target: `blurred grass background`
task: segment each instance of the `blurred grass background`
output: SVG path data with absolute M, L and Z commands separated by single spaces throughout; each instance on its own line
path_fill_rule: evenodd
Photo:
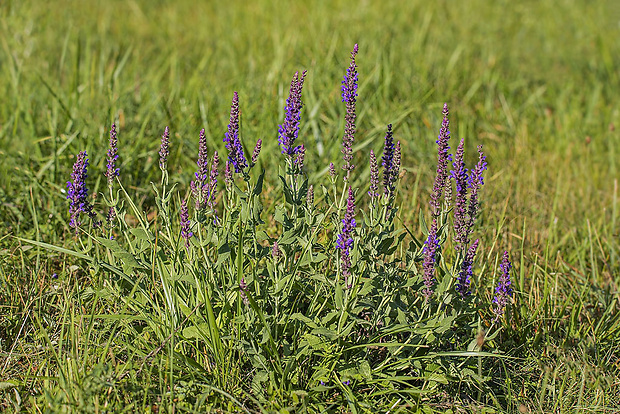
M 191 179 L 200 128 L 206 128 L 210 148 L 221 152 L 233 90 L 240 92 L 243 137 L 248 145 L 263 138 L 263 166 L 274 173 L 267 180 L 276 186 L 278 158 L 277 133 L 290 80 L 295 71 L 307 69 L 300 139 L 306 144 L 308 173 L 313 181 L 324 175 L 329 161 L 339 161 L 344 109 L 339 89 L 353 43 L 359 43 L 359 73 L 357 187 L 366 185 L 368 151 L 381 149 L 386 124 L 393 123 L 402 147 L 406 173 L 401 182 L 401 218 L 416 231 L 418 209 L 426 209 L 436 155 L 435 146 L 443 102 L 450 104 L 453 146 L 465 136 L 469 163 L 474 161 L 476 144 L 483 144 L 489 162 L 479 234 L 491 270 L 499 248 L 511 250 L 519 274 L 518 297 L 524 325 L 521 340 L 544 348 L 531 348 L 539 356 L 533 364 L 552 381 L 573 377 L 590 385 L 592 394 L 612 388 L 595 379 L 608 374 L 617 388 L 619 361 L 609 351 L 618 345 L 618 285 L 620 281 L 618 191 L 620 56 L 620 5 L 615 1 L 436 1 L 195 2 L 191 1 L 0 1 L 0 10 L 0 205 L 2 261 L 0 304 L 5 315 L 0 334 L 5 357 L 24 319 L 20 308 L 42 297 L 48 283 L 44 276 L 60 266 L 65 258 L 33 249 L 23 250 L 11 236 L 25 236 L 61 245 L 66 237 L 66 199 L 62 192 L 70 173 L 73 154 L 85 148 L 91 157 L 91 180 L 101 186 L 109 124 L 118 119 L 122 181 L 144 195 L 144 203 L 152 202 L 148 182 L 158 180 L 157 152 L 162 129 L 168 124 L 174 135 L 171 159 L 172 179 L 184 185 Z M 533 379 L 530 389 L 542 401 L 547 390 Z M 479 284 L 491 283 L 490 273 Z

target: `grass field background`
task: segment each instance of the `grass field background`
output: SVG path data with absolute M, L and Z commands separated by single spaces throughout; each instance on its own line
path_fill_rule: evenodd
M 118 120 L 123 184 L 139 194 L 146 209 L 153 205 L 149 182 L 160 180 L 157 155 L 160 133 L 167 124 L 174 135 L 170 164 L 172 180 L 187 189 L 194 169 L 199 129 L 206 129 L 209 147 L 225 153 L 223 143 L 233 90 L 239 92 L 246 143 L 262 137 L 267 199 L 277 191 L 277 167 L 282 161 L 276 138 L 290 80 L 295 71 L 307 69 L 301 135 L 308 151 L 306 165 L 311 181 L 325 177 L 329 162 L 339 160 L 344 114 L 339 88 L 352 46 L 357 42 L 360 79 L 356 147 L 358 174 L 354 186 L 368 188 L 367 154 L 380 149 L 386 124 L 391 123 L 402 146 L 404 174 L 398 200 L 402 221 L 419 235 L 418 211 L 427 211 L 436 159 L 435 143 L 444 101 L 450 105 L 453 138 L 465 137 L 469 156 L 482 143 L 489 161 L 479 229 L 486 270 L 474 284 L 491 287 L 502 249 L 510 250 L 515 266 L 515 321 L 509 338 L 519 359 L 507 364 L 505 376 L 496 380 L 508 387 L 508 402 L 497 403 L 491 398 L 467 404 L 501 410 L 612 412 L 620 400 L 620 291 L 620 216 L 619 212 L 620 80 L 620 7 L 613 1 L 510 2 L 336 1 L 295 2 L 91 1 L 0 1 L 0 314 L 0 409 L 43 412 L 57 394 L 82 394 L 85 406 L 95 412 L 103 401 L 88 399 L 89 368 L 108 357 L 80 337 L 81 324 L 68 316 L 88 312 L 71 298 L 89 289 L 89 277 L 77 277 L 79 261 L 18 242 L 17 236 L 63 246 L 71 240 L 64 189 L 77 151 L 87 150 L 91 159 L 92 194 L 103 191 L 108 126 Z M 72 358 L 53 358 L 49 346 L 64 337 Z M 58 370 L 76 375 L 71 381 L 58 381 Z M 463 396 L 445 397 L 454 410 Z M 62 274 L 58 282 L 51 279 L 52 273 Z

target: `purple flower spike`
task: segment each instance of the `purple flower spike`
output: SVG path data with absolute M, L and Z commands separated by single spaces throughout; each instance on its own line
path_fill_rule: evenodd
M 300 145 L 297 149 L 297 153 L 294 162 L 298 172 L 299 170 L 300 172 L 303 167 L 305 158 L 305 154 L 306 150 L 304 145 Z
M 272 248 L 272 256 L 275 261 L 278 261 L 282 256 L 282 252 L 277 241 L 275 241 Z
M 227 160 L 225 164 L 224 177 L 224 181 L 227 188 L 231 188 L 233 181 L 233 173 L 231 168 L 231 164 L 230 160 Z
M 447 104 L 444 104 L 443 111 L 443 119 L 438 138 L 436 142 L 438 146 L 438 162 L 436 176 L 430 203 L 432 208 L 433 215 L 438 216 L 440 212 L 442 195 L 448 178 L 448 162 L 450 158 L 448 152 L 450 148 L 449 143 L 450 136 L 448 115 L 449 113 Z
M 468 185 L 471 190 L 468 209 L 469 221 L 468 225 L 470 230 L 470 232 L 478 214 L 479 208 L 478 192 L 484 183 L 483 177 L 483 173 L 487 168 L 486 157 L 483 152 L 481 144 L 479 147 L 478 145 L 479 160 L 476 166 L 471 171 L 468 182 Z
M 374 200 L 378 195 L 378 188 L 379 174 L 377 160 L 375 154 L 371 149 L 370 154 L 370 187 L 368 193 L 371 198 L 373 204 L 374 204 Z
M 435 272 L 436 256 L 439 246 L 439 242 L 437 236 L 437 219 L 433 217 L 433 221 L 423 250 L 424 254 L 423 267 L 423 272 L 424 288 L 423 292 L 428 301 L 433 293 L 433 287 L 435 283 Z
M 454 179 L 456 186 L 456 199 L 454 209 L 454 225 L 456 246 L 456 250 L 464 252 L 467 248 L 469 241 L 470 228 L 467 213 L 468 171 L 465 167 L 464 156 L 464 140 L 461 139 L 456 151 L 453 167 L 451 174 Z
M 107 178 L 109 187 L 112 187 L 115 177 L 119 176 L 120 169 L 116 167 L 116 162 L 118 158 L 118 144 L 116 127 L 113 123 L 110 132 L 109 148 L 107 152 L 107 169 L 105 175 Z
M 463 297 L 470 295 L 471 293 L 469 289 L 471 284 L 471 279 L 473 275 L 473 264 L 475 257 L 476 252 L 479 244 L 479 240 L 477 238 L 472 245 L 471 245 L 466 254 L 461 265 L 458 278 L 457 277 L 456 289 L 461 295 Z
M 166 169 L 168 154 L 169 156 L 169 129 L 167 125 L 161 138 L 161 141 L 159 155 L 160 158 L 159 163 L 160 168 L 162 171 Z
M 385 195 L 390 199 L 394 189 L 394 184 L 396 180 L 394 176 L 394 146 L 392 129 L 392 125 L 388 124 L 384 142 L 384 147 L 382 159 L 383 173 L 383 183 Z
M 285 112 L 285 119 L 283 124 L 279 125 L 279 143 L 282 150 L 282 154 L 286 154 L 287 156 L 292 158 L 298 151 L 300 147 L 295 147 L 295 142 L 298 137 L 300 127 L 301 111 L 303 104 L 301 99 L 303 84 L 307 71 L 303 71 L 300 77 L 298 72 L 296 72 L 291 82 L 289 96 L 286 101 Z
M 251 159 L 251 164 L 254 165 L 257 163 L 259 155 L 261 150 L 262 144 L 262 139 L 258 139 L 254 148 L 253 153 Z
M 86 151 L 82 151 L 78 153 L 76 162 L 74 164 L 71 176 L 71 181 L 67 181 L 67 199 L 71 201 L 69 209 L 70 217 L 69 225 L 74 228 L 77 236 L 78 229 L 81 224 L 79 214 L 84 213 L 88 214 L 91 219 L 95 221 L 96 215 L 91 204 L 88 199 L 88 189 L 85 182 L 88 176 L 87 172 L 89 161 Z M 99 222 L 93 222 L 94 226 L 98 226 Z
M 227 132 L 225 134 L 224 142 L 229 153 L 228 158 L 234 168 L 236 173 L 241 173 L 243 169 L 248 167 L 247 160 L 239 136 L 239 117 L 240 117 L 238 93 L 234 92 L 231 108 L 230 119 Z
M 329 175 L 333 180 L 336 176 L 336 172 L 335 167 L 333 163 L 334 162 L 330 162 L 329 169 Z
M 342 168 L 346 171 L 345 179 L 348 180 L 350 173 L 355 167 L 351 162 L 353 157 L 352 154 L 352 147 L 354 142 L 354 138 L 356 130 L 356 103 L 358 83 L 358 76 L 357 67 L 355 59 L 358 52 L 358 46 L 356 43 L 351 54 L 351 61 L 346 73 L 342 82 L 342 101 L 346 104 L 345 127 L 343 138 L 342 150 L 343 158 L 345 164 Z
M 508 251 L 504 251 L 503 258 L 500 268 L 502 272 L 498 285 L 496 288 L 496 295 L 493 300 L 494 305 L 493 311 L 496 315 L 496 320 L 498 320 L 504 313 L 506 307 L 511 301 L 513 291 L 511 287 L 510 272 L 512 268 L 512 265 L 509 259 Z
M 195 202 L 195 208 L 198 210 L 203 208 L 208 198 L 209 190 L 209 176 L 208 159 L 206 138 L 204 129 L 201 129 L 199 137 L 199 142 L 198 159 L 197 163 L 198 169 L 195 174 L 195 178 L 190 185 Z
M 306 197 L 306 201 L 308 208 L 312 210 L 314 206 L 314 190 L 313 185 L 310 185 L 308 188 Z
M 341 250 L 341 271 L 345 279 L 345 284 L 350 288 L 349 280 L 351 264 L 350 251 L 354 241 L 353 238 L 353 231 L 356 226 L 355 215 L 355 199 L 353 191 L 350 186 L 347 201 L 347 206 L 344 218 L 342 220 L 343 227 L 342 228 L 342 232 L 338 235 L 336 243 L 336 248 Z
M 189 213 L 187 204 L 184 199 L 181 204 L 180 217 L 181 236 L 185 241 L 185 246 L 188 250 L 190 246 L 189 239 L 194 235 L 191 231 L 190 224 Z

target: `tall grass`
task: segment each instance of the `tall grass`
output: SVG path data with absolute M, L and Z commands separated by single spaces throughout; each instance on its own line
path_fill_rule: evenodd
M 2 408 L 18 410 L 133 410 L 182 408 L 185 401 L 198 411 L 211 404 L 223 410 L 291 408 L 369 410 L 364 404 L 404 411 L 420 404 L 442 409 L 453 404 L 536 411 L 613 410 L 618 399 L 618 258 L 618 108 L 614 93 L 618 88 L 618 9 L 614 2 L 565 1 L 555 4 L 389 2 L 385 3 L 318 2 L 283 6 L 272 2 L 197 5 L 192 2 L 67 2 L 51 5 L 25 1 L 0 4 L 0 82 L 3 98 L 0 107 L 0 174 L 2 266 L 0 271 Z M 207 310 L 197 306 L 205 297 L 186 294 L 197 301 L 182 317 L 163 289 L 149 293 L 154 272 L 125 286 L 124 295 L 103 286 L 109 272 L 62 252 L 21 243 L 15 236 L 74 250 L 63 190 L 77 151 L 86 150 L 91 155 L 90 184 L 92 194 L 108 193 L 104 172 L 108 126 L 117 120 L 120 132 L 122 181 L 137 210 L 126 204 L 128 222 L 135 228 L 153 219 L 158 200 L 149 183 L 161 183 L 157 152 L 163 125 L 173 130 L 169 181 L 188 190 L 198 150 L 197 131 L 205 127 L 207 146 L 222 154 L 232 90 L 243 96 L 242 132 L 249 150 L 258 137 L 264 140 L 257 170 L 266 169 L 262 194 L 267 232 L 278 227 L 276 205 L 281 199 L 277 134 L 292 73 L 307 68 L 301 136 L 306 146 L 306 172 L 311 184 L 327 180 L 329 162 L 339 160 L 344 118 L 339 85 L 352 43 L 360 43 L 360 78 L 355 159 L 359 167 L 350 184 L 364 195 L 370 177 L 365 163 L 371 148 L 378 154 L 388 122 L 402 145 L 403 166 L 396 222 L 421 241 L 424 237 L 419 215 L 429 217 L 428 202 L 436 160 L 434 148 L 443 101 L 450 102 L 453 137 L 466 139 L 467 166 L 474 164 L 475 144 L 483 143 L 489 163 L 477 231 L 481 236 L 475 284 L 484 303 L 491 303 L 503 248 L 512 252 L 516 302 L 503 330 L 493 340 L 511 359 L 482 358 L 473 368 L 452 370 L 445 385 L 434 377 L 437 392 L 420 396 L 385 394 L 360 402 L 368 392 L 347 393 L 346 388 L 320 399 L 280 385 L 265 373 L 266 404 L 247 388 L 253 377 L 245 376 L 234 349 L 218 353 L 223 370 L 216 383 L 195 374 L 196 365 L 180 356 L 196 353 L 194 361 L 208 371 L 210 362 L 200 347 L 200 332 L 183 334 L 183 325 L 200 313 L 210 324 Z M 236 323 L 263 326 L 257 311 Z M 146 246 L 164 241 L 134 234 Z M 99 251 L 87 244 L 87 257 Z M 123 298 L 141 296 L 143 302 Z

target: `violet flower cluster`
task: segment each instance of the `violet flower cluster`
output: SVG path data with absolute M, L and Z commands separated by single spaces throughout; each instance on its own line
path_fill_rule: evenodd
M 390 204 L 392 203 L 395 195 L 396 182 L 398 178 L 400 170 L 400 141 L 395 146 L 393 138 L 392 125 L 388 124 L 384 142 L 384 147 L 382 159 L 383 173 L 383 179 L 384 193 Z
M 513 291 L 511 287 L 510 272 L 512 268 L 512 265 L 509 259 L 509 255 L 506 250 L 503 255 L 503 259 L 500 268 L 502 273 L 500 276 L 498 285 L 496 288 L 496 294 L 493 300 L 494 305 L 493 312 L 495 313 L 497 321 L 504 313 L 506 306 L 510 303 Z
M 371 202 L 374 206 L 375 198 L 379 196 L 378 190 L 379 174 L 379 169 L 376 157 L 372 149 L 370 152 L 370 185 L 369 189 L 368 194 L 371 198 Z
M 351 162 L 353 157 L 352 150 L 356 128 L 356 103 L 358 84 L 358 76 L 357 67 L 355 59 L 358 52 L 358 46 L 356 43 L 351 54 L 351 61 L 346 73 L 342 82 L 342 101 L 346 104 L 345 127 L 343 138 L 342 151 L 344 163 L 343 168 L 346 172 L 345 180 L 348 180 L 350 173 L 355 167 Z
M 191 230 L 188 207 L 186 201 L 182 199 L 180 213 L 180 218 L 181 236 L 184 240 L 186 249 L 189 249 L 190 245 L 189 241 L 193 234 Z
M 433 293 L 433 287 L 435 283 L 435 266 L 437 258 L 437 254 L 439 247 L 439 241 L 437 235 L 437 218 L 433 218 L 431 226 L 429 230 L 428 236 L 424 244 L 423 253 L 423 276 L 424 286 L 423 293 L 428 301 Z
M 228 158 L 236 173 L 241 173 L 243 169 L 248 167 L 248 163 L 239 136 L 239 117 L 240 117 L 238 93 L 234 92 L 233 98 L 231 106 L 230 119 L 227 132 L 225 133 L 224 142 L 229 153 Z
M 351 287 L 349 280 L 351 265 L 352 267 L 350 255 L 354 240 L 353 239 L 353 231 L 356 226 L 355 215 L 355 199 L 353 191 L 350 186 L 348 192 L 347 205 L 345 215 L 342 221 L 342 231 L 338 236 L 336 242 L 336 248 L 340 250 L 341 261 L 340 266 L 341 272 L 345 279 L 345 283 L 347 287 Z
M 88 198 L 88 189 L 86 185 L 86 179 L 88 176 L 88 167 L 89 161 L 86 151 L 82 151 L 78 153 L 76 162 L 74 163 L 73 170 L 71 174 L 71 181 L 67 181 L 67 198 L 70 202 L 69 210 L 70 216 L 69 225 L 74 228 L 76 235 L 81 224 L 80 217 L 81 213 L 86 213 L 92 220 L 96 220 L 96 215 Z M 96 221 L 92 221 L 96 227 L 100 224 Z
M 438 162 L 436 176 L 431 197 L 431 204 L 433 215 L 438 216 L 441 210 L 441 203 L 443 192 L 445 188 L 448 177 L 448 161 L 450 160 L 450 156 L 448 152 L 450 148 L 449 143 L 450 136 L 448 115 L 449 113 L 447 104 L 444 104 L 443 111 L 442 110 L 443 116 L 442 124 L 438 138 L 436 142 L 438 146 Z
M 208 157 L 205 131 L 204 128 L 200 131 L 199 138 L 199 145 L 197 165 L 199 170 L 194 174 L 195 178 L 190 184 L 192 195 L 195 200 L 195 208 L 198 210 L 204 207 L 209 196 L 209 190 L 210 186 L 208 162 Z
M 162 171 L 166 170 L 167 160 L 169 153 L 169 128 L 170 127 L 166 126 L 163 134 L 161 137 L 160 149 L 159 154 L 159 166 Z
M 118 158 L 118 144 L 116 127 L 113 123 L 110 132 L 109 148 L 107 152 L 107 169 L 105 173 L 108 182 L 108 186 L 112 187 L 115 177 L 119 176 L 120 169 L 116 167 L 116 162 Z
M 300 148 L 299 146 L 295 146 L 295 142 L 298 137 L 300 127 L 301 111 L 303 104 L 301 100 L 303 84 L 307 71 L 302 71 L 301 77 L 297 71 L 291 82 L 289 96 L 286 101 L 284 123 L 279 126 L 279 136 L 278 140 L 283 154 L 291 158 L 296 155 Z
M 482 147 L 478 146 L 479 160 L 476 166 L 470 172 L 465 168 L 464 157 L 464 140 L 462 139 L 458 145 L 451 173 L 456 185 L 456 197 L 454 209 L 454 223 L 456 250 L 461 254 L 462 260 L 456 285 L 456 289 L 463 297 L 470 294 L 469 288 L 471 282 L 472 268 L 478 244 L 478 240 L 468 248 L 473 227 L 479 210 L 478 193 L 483 183 L 483 172 L 487 169 L 486 158 L 482 151 Z M 468 192 L 470 192 L 468 201 Z

